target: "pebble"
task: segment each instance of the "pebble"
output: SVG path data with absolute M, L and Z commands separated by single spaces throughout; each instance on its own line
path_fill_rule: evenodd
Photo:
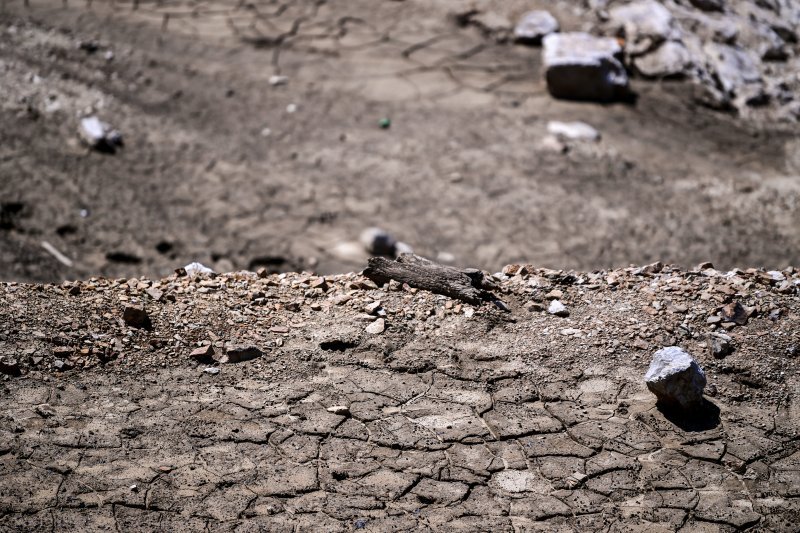
M 207 275 L 214 274 L 213 270 L 198 262 L 193 262 L 183 267 L 183 269 L 188 277 L 193 277 L 199 275 Z
M 263 353 L 260 348 L 252 345 L 231 345 L 226 351 L 225 355 L 221 358 L 219 362 L 224 363 L 238 363 L 262 357 Z
M 588 124 L 578 121 L 571 122 L 551 121 L 547 123 L 547 131 L 558 138 L 563 139 L 582 141 L 596 141 L 600 139 L 600 133 L 594 128 Z
M 277 86 L 284 85 L 288 83 L 288 78 L 287 76 L 277 75 L 271 75 L 268 81 L 271 86 Z
M 378 334 L 382 333 L 385 329 L 385 321 L 383 318 L 379 318 L 366 327 L 365 331 L 370 334 Z
M 548 313 L 556 316 L 563 317 L 569 317 L 569 312 L 567 308 L 563 303 L 556 299 L 552 300 L 548 308 Z
M 149 329 L 151 326 L 150 318 L 144 308 L 137 306 L 128 305 L 124 309 L 122 317 L 125 323 L 130 327 L 141 329 Z
M 544 36 L 559 31 L 560 27 L 558 22 L 552 14 L 544 10 L 534 10 L 523 14 L 514 30 L 514 36 L 518 42 L 526 44 L 539 44 Z
M 337 405 L 326 408 L 326 410 L 331 413 L 341 416 L 345 416 L 347 417 L 351 416 L 350 410 L 347 406 L 341 405 Z
M 203 370 L 203 372 L 212 375 L 216 375 L 220 373 L 220 369 L 216 367 L 208 367 Z

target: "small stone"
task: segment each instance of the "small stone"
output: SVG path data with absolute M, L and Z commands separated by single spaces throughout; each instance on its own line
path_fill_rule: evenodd
M 567 308 L 563 303 L 556 299 L 551 302 L 548 308 L 548 313 L 556 316 L 563 317 L 569 317 L 569 312 Z
M 514 30 L 514 35 L 517 41 L 524 44 L 540 44 L 543 37 L 552 33 L 558 32 L 560 28 L 559 23 L 552 14 L 547 11 L 541 10 L 534 10 L 526 13 L 521 17 Z
M 50 418 L 56 415 L 56 411 L 48 404 L 39 404 L 33 410 L 43 418 Z
M 600 139 L 600 135 L 598 131 L 588 124 L 578 121 L 571 122 L 551 121 L 547 123 L 547 131 L 558 138 L 561 139 L 581 141 L 596 141 Z
M 217 367 L 208 367 L 203 370 L 203 372 L 212 375 L 216 375 L 220 373 L 220 369 Z
M 728 304 L 722 308 L 722 318 L 726 321 L 732 322 L 740 326 L 747 325 L 749 314 L 745 308 L 738 302 L 733 302 Z
M 80 294 L 81 290 L 79 285 L 74 285 L 69 289 L 68 294 L 72 296 L 76 296 Z
M 383 318 L 379 318 L 366 327 L 365 331 L 370 334 L 378 334 L 382 333 L 385 329 L 385 321 Z
M 379 301 L 375 301 L 365 306 L 365 311 L 371 315 L 373 315 L 377 314 L 378 310 L 381 309 L 381 302 Z
M 147 294 L 156 301 L 160 301 L 163 296 L 163 291 L 157 288 L 153 287 L 146 289 Z
M 288 83 L 288 77 L 286 76 L 278 75 L 274 75 L 270 77 L 268 81 L 271 86 L 277 86 L 284 85 Z
M 195 349 L 189 355 L 191 359 L 201 362 L 211 362 L 214 352 L 213 346 L 209 343 L 208 345 L 202 346 Z
M 381 118 L 379 121 L 379 127 L 382 129 L 389 129 L 391 126 L 391 119 L 389 118 Z
M 231 345 L 226 351 L 225 355 L 220 359 L 219 363 L 238 363 L 258 358 L 262 356 L 263 352 L 257 347 L 250 345 Z
M 712 334 L 710 339 L 709 348 L 712 356 L 717 359 L 722 359 L 733 352 L 733 347 L 731 343 L 731 337 L 723 334 Z
M 532 302 L 528 304 L 527 309 L 530 312 L 540 312 L 545 310 L 545 309 L 544 305 L 538 302 Z
M 78 132 L 82 141 L 90 147 L 98 150 L 113 151 L 117 147 L 122 145 L 122 136 L 108 124 L 102 121 L 95 116 L 92 116 L 81 119 Z
M 174 469 L 170 466 L 160 466 L 159 465 L 158 470 L 163 473 L 168 473 L 172 471 Z
M 71 365 L 63 360 L 57 359 L 53 361 L 53 368 L 57 371 L 65 371 L 70 369 Z
M 327 291 L 329 287 L 328 283 L 324 277 L 314 278 L 310 283 L 310 287 L 313 289 L 319 289 L 323 291 Z
M 149 317 L 145 310 L 141 307 L 129 305 L 125 307 L 122 317 L 125 323 L 130 327 L 141 329 L 149 329 L 152 325 Z
M 270 328 L 270 332 L 274 333 L 283 334 L 288 333 L 290 329 L 286 326 L 274 326 Z
M 348 417 L 352 415 L 351 414 L 349 407 L 342 405 L 336 405 L 327 408 L 327 411 L 336 415 Z
M 685 409 L 697 406 L 702 402 L 703 390 L 706 384 L 706 377 L 704 372 L 693 358 L 681 348 L 676 346 L 669 346 L 656 352 L 645 376 L 645 381 L 648 388 L 664 405 L 675 406 Z

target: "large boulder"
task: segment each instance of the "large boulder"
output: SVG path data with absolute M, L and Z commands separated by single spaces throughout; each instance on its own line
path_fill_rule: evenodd
M 543 59 L 548 90 L 554 97 L 563 99 L 608 102 L 624 99 L 629 96 L 628 77 L 626 70 L 618 58 L 622 51 L 620 44 L 614 38 L 596 37 L 583 32 L 550 34 L 543 39 Z
M 670 346 L 657 351 L 645 376 L 645 381 L 648 388 L 658 399 L 659 403 L 666 406 L 687 409 L 701 405 L 703 398 L 703 391 L 706 384 L 706 377 L 704 372 L 693 358 L 686 351 L 676 346 Z

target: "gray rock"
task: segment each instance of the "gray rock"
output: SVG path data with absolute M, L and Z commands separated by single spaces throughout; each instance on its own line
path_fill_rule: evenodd
M 558 300 L 552 300 L 548 308 L 548 313 L 558 316 L 563 317 L 569 317 L 569 312 L 567 308 L 563 303 Z
M 390 234 L 384 230 L 379 228 L 374 227 L 364 230 L 360 236 L 360 240 L 366 251 L 372 255 L 385 256 L 395 256 L 397 245 L 397 240 Z
M 540 10 L 536 10 L 525 13 L 520 19 L 514 30 L 514 35 L 517 41 L 526 44 L 540 44 L 542 40 L 545 36 L 559 31 L 560 27 L 558 21 L 548 11 Z
M 681 43 L 676 41 L 669 41 L 664 43 L 652 52 L 645 55 L 634 58 L 633 64 L 638 72 L 646 77 L 655 78 L 674 77 L 683 75 L 691 63 L 691 58 L 689 53 L 685 46 Z
M 627 53 L 634 55 L 645 53 L 667 40 L 680 37 L 680 32 L 673 26 L 673 18 L 669 10 L 660 3 L 654 0 L 636 0 L 630 3 L 616 6 L 609 10 L 610 25 L 623 32 L 626 39 L 625 48 Z
M 656 352 L 645 376 L 645 381 L 648 388 L 655 395 L 661 404 L 687 409 L 699 405 L 702 401 L 703 390 L 706 384 L 706 377 L 703 371 L 697 363 L 686 351 L 676 346 L 669 346 Z
M 761 76 L 758 66 L 758 62 L 746 51 L 726 45 L 717 43 L 708 43 L 703 47 L 710 67 L 714 72 L 722 90 L 729 94 L 737 94 L 744 85 L 761 82 Z
M 546 36 L 543 40 L 543 59 L 548 89 L 552 96 L 563 99 L 608 102 L 629 97 L 627 72 L 617 57 L 623 51 L 615 38 L 595 37 L 586 33 L 576 33 L 556 33 Z
M 709 342 L 709 347 L 712 356 L 717 359 L 722 359 L 733 352 L 732 338 L 726 334 L 712 333 Z
M 547 125 L 547 129 L 550 134 L 562 139 L 576 140 L 593 141 L 599 140 L 600 136 L 599 132 L 594 128 L 588 124 L 579 121 L 573 122 L 550 121 Z

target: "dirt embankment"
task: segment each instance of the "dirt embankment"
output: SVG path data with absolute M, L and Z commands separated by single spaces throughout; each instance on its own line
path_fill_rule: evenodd
M 379 287 L 357 274 L 321 278 L 303 273 L 263 277 L 247 272 L 192 278 L 91 280 L 60 285 L 0 284 L 0 352 L 5 376 L 0 384 L 0 531 L 78 530 L 345 531 L 353 530 L 570 531 L 604 530 L 625 531 L 793 531 L 800 518 L 800 308 L 797 270 L 722 273 L 707 266 L 689 271 L 652 267 L 592 273 L 553 271 L 513 266 L 493 280 L 510 313 L 488 303 L 477 307 L 394 283 Z M 686 416 L 659 410 L 642 380 L 654 350 L 677 344 L 695 356 L 708 377 L 705 408 Z M 547 311 L 555 299 L 563 304 L 556 315 Z

